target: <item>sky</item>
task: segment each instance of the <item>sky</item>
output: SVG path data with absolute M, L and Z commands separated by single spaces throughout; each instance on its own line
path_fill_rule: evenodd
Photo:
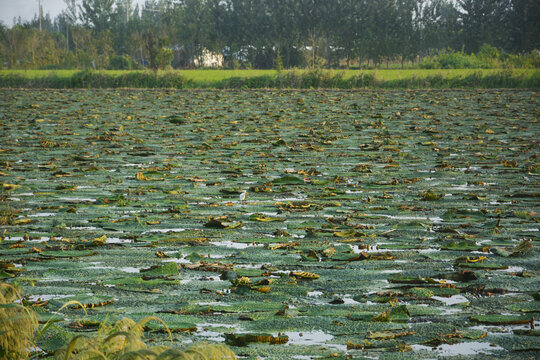
M 0 0 L 0 22 L 9 27 L 13 26 L 13 17 L 21 17 L 23 21 L 32 19 L 36 13 L 38 15 L 38 0 Z M 64 0 L 41 0 L 43 9 L 44 17 L 48 12 L 53 20 L 66 6 Z M 145 0 L 133 0 L 133 6 L 137 3 L 143 4 Z

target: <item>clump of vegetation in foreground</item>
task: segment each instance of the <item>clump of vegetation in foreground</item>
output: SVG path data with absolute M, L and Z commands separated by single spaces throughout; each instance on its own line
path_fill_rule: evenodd
M 34 312 L 28 308 L 18 303 L 22 300 L 20 295 L 16 289 L 12 286 L 4 283 L 0 283 L 0 359 L 9 359 L 26 358 L 29 350 L 33 344 L 33 340 L 38 328 L 38 324 L 36 316 Z
M 497 71 L 478 71 L 466 73 L 448 74 L 443 72 L 431 73 L 424 75 L 406 74 L 401 78 L 385 79 L 376 72 L 359 72 L 347 77 L 345 72 L 319 70 L 278 72 L 256 76 L 233 76 L 209 81 L 189 78 L 178 72 L 106 72 L 85 70 L 77 72 L 70 76 L 61 76 L 53 72 L 41 77 L 28 76 L 17 73 L 8 73 L 0 74 L 0 87 L 11 88 L 167 88 L 185 89 L 190 88 L 243 89 L 268 88 L 288 88 L 299 89 L 322 88 L 352 89 L 367 88 L 397 89 L 412 88 L 431 88 L 435 89 L 458 88 L 526 88 L 533 89 L 540 88 L 540 71 L 520 71 L 509 69 Z
M 231 360 L 236 359 L 235 353 L 225 345 L 200 343 L 193 345 L 185 350 L 173 349 L 166 346 L 160 346 L 148 347 L 143 340 L 145 322 L 152 320 L 162 321 L 154 317 L 148 317 L 138 322 L 125 318 L 118 321 L 112 326 L 102 325 L 99 330 L 97 336 L 87 337 L 83 335 L 75 337 L 68 345 L 58 350 L 55 354 L 55 358 L 59 360 L 68 359 L 88 360 L 95 359 L 117 359 L 121 360 L 134 359 L 179 360 Z M 172 343 L 172 335 L 170 334 Z
M 162 323 L 169 334 L 171 342 L 173 341 L 172 335 L 164 322 L 156 317 L 147 317 L 137 322 L 125 317 L 111 325 L 102 323 L 94 336 L 83 335 L 75 336 L 69 343 L 57 350 L 53 357 L 57 359 L 77 359 L 81 360 L 102 359 L 120 360 L 135 359 L 180 360 L 231 360 L 236 359 L 234 352 L 225 345 L 200 343 L 194 345 L 184 350 L 175 349 L 163 346 L 148 347 L 143 340 L 145 324 L 150 321 L 154 320 Z M 38 334 L 39 327 L 35 311 L 30 307 L 23 305 L 23 300 L 16 288 L 8 284 L 0 283 L 0 359 L 17 359 L 28 358 L 32 349 L 40 336 L 49 328 L 51 321 L 47 322 Z

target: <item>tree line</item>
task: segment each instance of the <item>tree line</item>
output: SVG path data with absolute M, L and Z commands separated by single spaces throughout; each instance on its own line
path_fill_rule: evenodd
M 16 18 L 12 27 L 0 23 L 0 60 L 3 68 L 102 68 L 125 69 L 146 67 L 153 68 L 191 68 L 209 51 L 223 54 L 226 67 L 247 67 L 260 68 L 381 66 L 390 62 L 400 64 L 413 63 L 436 53 L 456 51 L 466 55 L 496 48 L 507 54 L 539 53 L 540 43 L 540 1 L 536 0 L 246 0 L 148 0 L 140 7 L 129 0 L 65 0 L 66 8 L 56 18 L 35 16 L 33 20 L 24 22 Z

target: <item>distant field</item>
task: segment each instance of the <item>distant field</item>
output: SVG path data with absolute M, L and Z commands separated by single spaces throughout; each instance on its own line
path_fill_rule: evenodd
M 438 69 L 428 69 L 400 70 L 392 69 L 390 70 L 329 70 L 328 72 L 332 74 L 337 74 L 342 73 L 345 79 L 362 74 L 374 74 L 378 78 L 382 80 L 390 80 L 403 79 L 415 77 L 419 77 L 423 78 L 428 76 L 441 75 L 446 78 L 469 75 L 478 72 L 485 74 L 493 74 L 502 70 L 498 69 L 486 69 L 482 70 L 474 69 L 448 69 L 444 70 Z M 198 81 L 217 81 L 233 77 L 252 77 L 270 75 L 275 75 L 277 71 L 271 70 L 182 70 L 179 72 L 186 77 Z M 517 72 L 525 74 L 532 74 L 539 70 L 529 69 L 521 69 Z M 287 72 L 296 72 L 301 73 L 307 70 L 288 70 Z
M 414 77 L 424 77 L 438 75 L 445 77 L 467 76 L 474 73 L 491 74 L 502 71 L 502 69 L 407 69 L 403 70 L 397 69 L 381 69 L 377 70 L 327 70 L 331 74 L 342 73 L 346 79 L 361 74 L 376 74 L 381 80 L 393 80 Z M 224 70 L 197 69 L 193 70 L 183 70 L 159 71 L 160 74 L 167 73 L 181 74 L 183 76 L 198 82 L 207 82 L 218 81 L 229 78 L 236 77 L 245 78 L 263 76 L 272 76 L 278 73 L 274 70 Z M 0 70 L 0 75 L 13 74 L 17 74 L 29 78 L 37 78 L 54 74 L 59 77 L 68 78 L 72 76 L 80 70 Z M 146 70 L 99 70 L 100 73 L 117 76 L 129 73 L 142 73 Z M 532 74 L 540 72 L 536 69 L 518 69 L 513 71 L 523 74 Z M 295 70 L 284 70 L 283 73 L 292 72 L 302 73 L 308 71 L 303 69 Z
M 121 70 L 101 70 L 93 72 L 83 72 L 79 70 L 0 70 L 0 87 L 67 88 L 76 88 L 85 87 L 92 88 L 125 87 L 148 88 L 318 88 L 322 87 L 339 88 L 495 88 L 540 88 L 540 71 L 536 69 L 517 69 L 513 70 L 495 69 L 447 69 L 333 70 L 315 71 L 314 70 L 285 70 L 280 73 L 274 70 L 181 70 L 152 72 L 144 70 L 125 71 Z

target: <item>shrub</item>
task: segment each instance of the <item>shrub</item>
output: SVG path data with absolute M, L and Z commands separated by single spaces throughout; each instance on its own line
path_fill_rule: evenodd
M 187 79 L 181 75 L 177 73 L 171 72 L 166 73 L 162 74 L 157 77 L 158 82 L 156 87 L 165 88 L 175 88 L 179 89 L 188 87 L 192 84 L 192 80 Z
M 481 63 L 483 67 L 488 68 L 501 68 L 501 60 L 504 53 L 499 51 L 497 48 L 487 44 L 483 44 L 480 49 L 480 50 L 477 54 L 477 58 Z
M 171 67 L 171 64 L 174 58 L 174 51 L 171 49 L 162 48 L 157 51 L 155 62 L 156 61 L 157 68 L 160 69 L 166 69 Z
M 351 80 L 344 80 L 343 73 L 339 72 L 334 73 L 330 71 L 326 71 L 318 69 L 310 70 L 302 73 L 298 73 L 295 71 L 291 71 L 284 74 L 280 73 L 275 81 L 275 86 L 279 88 L 297 88 L 301 89 L 316 88 L 351 88 Z
M 528 53 L 521 54 L 515 55 L 508 55 L 508 59 L 505 59 L 505 63 L 508 67 L 521 68 L 540 68 L 540 50 L 535 50 Z
M 161 73 L 147 71 L 133 72 L 127 72 L 123 74 L 115 75 L 97 71 L 84 70 L 74 74 L 71 81 L 71 87 L 76 88 L 115 88 L 122 87 L 145 88 L 184 88 L 190 85 L 191 81 L 179 74 L 171 72 Z
M 479 68 L 483 66 L 478 60 L 474 54 L 468 55 L 463 52 L 448 52 L 441 55 L 438 60 L 439 68 L 444 69 L 456 69 Z
M 131 70 L 133 66 L 131 58 L 127 55 L 113 55 L 110 57 L 109 64 L 109 69 L 118 70 Z
M 483 44 L 477 54 L 467 54 L 462 51 L 455 51 L 451 49 L 442 50 L 438 54 L 424 59 L 420 65 L 420 68 L 429 69 L 478 69 L 483 68 L 487 69 L 500 68 L 536 68 L 540 67 L 540 52 L 536 51 L 523 54 L 508 54 L 488 44 Z
M 349 87 L 353 88 L 357 88 L 376 87 L 377 82 L 376 75 L 375 73 L 362 73 L 364 74 L 360 74 L 353 76 L 350 80 L 351 86 Z
M 479 68 L 485 67 L 479 59 L 473 54 L 469 55 L 461 51 L 455 51 L 451 49 L 447 49 L 440 52 L 436 55 L 423 61 L 420 65 L 420 68 L 429 69 L 456 69 Z
M 275 61 L 274 62 L 274 66 L 277 72 L 280 73 L 282 72 L 283 68 L 283 62 L 279 48 L 276 53 Z

